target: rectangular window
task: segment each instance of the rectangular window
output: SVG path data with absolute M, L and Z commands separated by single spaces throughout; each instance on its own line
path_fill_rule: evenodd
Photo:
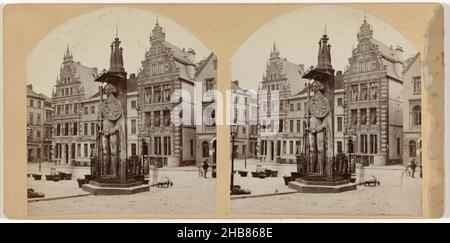
M 95 106 L 91 106 L 90 110 L 91 108 L 91 114 L 94 114 L 95 112 Z
M 366 72 L 369 72 L 371 68 L 370 62 L 371 64 L 370 60 L 366 60 L 365 63 L 365 68 Z
M 41 125 L 41 115 L 39 112 L 37 115 L 37 125 Z
M 190 155 L 193 156 L 194 154 L 194 141 L 192 138 L 190 141 Z
M 290 129 L 290 133 L 293 133 L 294 127 L 294 121 L 292 120 L 289 121 Z
M 41 101 L 39 100 L 38 99 L 37 104 L 38 108 L 41 108 Z
M 84 135 L 87 136 L 88 134 L 88 123 L 84 123 Z
M 293 112 L 294 112 L 294 104 L 290 104 L 290 111 Z
M 165 110 L 163 114 L 164 114 L 164 126 L 166 127 L 170 126 L 171 121 L 170 118 L 170 112 L 169 110 Z
M 155 86 L 154 89 L 154 102 L 161 102 L 161 87 L 159 86 Z
M 81 144 L 77 144 L 77 157 L 81 157 Z
M 377 152 L 377 148 L 378 150 L 377 145 L 378 145 L 377 142 L 377 135 L 370 135 L 370 153 L 372 154 L 376 154 Z
M 70 107 L 69 109 L 69 104 L 66 104 L 64 108 L 65 110 L 65 115 L 68 115 L 69 113 Z
M 342 132 L 343 128 L 343 118 L 341 117 L 337 117 L 337 130 L 338 132 Z
M 366 125 L 367 123 L 367 110 L 365 109 L 361 109 L 360 112 L 360 124 L 362 125 Z
M 377 82 L 373 82 L 371 83 L 370 84 L 370 99 L 375 100 L 378 98 L 378 87 Z
M 353 101 L 357 101 L 358 99 L 359 93 L 359 89 L 358 85 L 351 85 L 351 100 Z
M 160 127 L 160 111 L 154 111 L 154 127 Z
M 91 158 L 92 157 L 93 157 L 95 153 L 95 145 L 96 144 L 92 143 L 90 145 L 90 154 L 89 152 Z
M 282 133 L 284 129 L 283 130 L 284 124 L 282 119 L 280 119 L 279 122 L 279 132 Z
M 132 101 L 131 102 L 131 107 L 132 109 L 136 109 L 136 101 L 134 100 Z
M 300 133 L 301 131 L 301 120 L 297 120 L 296 123 L 297 129 L 297 133 Z
M 59 136 L 61 135 L 61 128 L 60 124 L 57 124 L 56 127 L 56 135 Z
M 91 134 L 90 132 L 91 136 L 95 136 L 95 123 L 91 123 L 90 127 L 91 129 Z
M 33 125 L 34 120 L 33 122 L 34 118 L 33 120 L 33 114 L 31 111 L 29 114 L 29 124 L 32 125 Z
M 294 145 L 293 141 L 290 141 L 289 144 L 289 148 L 290 154 L 294 154 L 294 150 L 293 147 L 294 149 Z
M 351 112 L 351 124 L 353 125 L 357 125 L 357 111 L 356 109 L 352 109 Z
M 69 136 L 69 123 L 65 123 L 65 131 L 64 135 L 67 136 Z
M 400 138 L 397 138 L 397 154 L 400 154 L 401 153 Z
M 84 157 L 88 157 L 88 144 L 84 144 L 83 148 L 84 150 Z
M 367 100 L 368 98 L 368 88 L 367 84 L 361 84 L 361 98 L 360 96 L 361 100 Z
M 413 77 L 413 90 L 414 94 L 421 94 L 421 77 L 419 76 L 415 77 Z
M 160 155 L 161 153 L 161 137 L 155 137 L 154 140 L 155 138 L 154 148 L 154 152 L 156 155 Z
M 337 153 L 342 153 L 343 152 L 342 147 L 342 141 L 337 141 Z
M 86 107 L 88 106 L 84 107 L 84 114 L 87 115 L 88 115 L 88 107 Z
M 144 103 L 152 103 L 152 87 L 148 87 L 144 89 Z
M 377 124 L 377 109 L 375 108 L 370 108 L 370 124 L 373 125 Z
M 337 101 L 337 105 L 339 106 L 343 106 L 343 98 L 338 98 Z
M 367 135 L 360 135 L 361 140 L 360 141 L 360 149 L 361 153 L 367 153 Z
M 137 154 L 137 147 L 135 143 L 132 143 L 131 146 L 131 154 L 132 156 L 136 156 Z
M 133 119 L 131 121 L 131 134 L 136 134 L 137 130 L 136 121 L 137 120 Z
M 206 79 L 205 82 L 205 90 L 207 91 L 216 89 L 215 88 L 215 84 L 214 79 Z
M 297 103 L 297 111 L 301 111 L 301 103 Z
M 58 105 L 57 108 L 57 115 L 61 115 L 61 105 Z
M 151 112 L 146 112 L 144 113 L 145 115 L 145 120 L 144 122 L 146 128 L 151 127 Z
M 282 145 L 283 143 L 282 152 L 284 154 L 286 154 L 287 145 L 287 141 L 283 141 Z
M 73 107 L 73 113 L 76 114 L 78 113 L 78 104 L 74 104 Z
M 73 135 L 76 136 L 78 132 L 78 124 L 77 123 L 73 123 Z
M 36 136 L 37 134 L 37 139 L 40 140 L 41 136 L 41 132 L 39 131 L 37 131 Z
M 30 107 L 33 107 L 34 105 L 34 100 L 32 99 L 30 99 Z

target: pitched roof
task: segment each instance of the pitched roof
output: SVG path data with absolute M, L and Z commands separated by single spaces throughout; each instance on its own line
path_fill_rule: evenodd
M 387 46 L 387 45 L 376 39 L 372 39 L 372 42 L 376 45 L 377 45 L 380 51 L 381 55 L 382 55 L 388 58 L 393 59 L 393 60 L 402 62 L 402 60 L 400 60 L 396 57 L 395 52 L 392 48 Z
M 238 80 L 234 80 L 236 81 L 232 81 L 231 84 L 231 90 L 240 91 L 245 91 L 243 92 L 247 91 L 243 89 L 239 86 L 239 84 Z
M 214 57 L 214 53 L 211 52 L 208 57 L 201 60 L 197 65 L 196 71 L 195 73 L 195 77 L 199 76 L 198 75 L 203 69 L 212 57 Z
M 30 96 L 31 97 L 43 99 L 43 100 L 48 101 L 50 100 L 51 103 L 51 99 L 45 95 L 41 93 L 35 93 L 37 92 L 33 91 L 32 86 L 28 85 L 27 86 L 27 96 Z
M 406 67 L 404 69 L 403 73 L 406 73 L 412 65 L 418 58 L 419 56 L 420 58 L 420 54 L 419 52 L 417 53 L 413 56 L 405 60 L 405 63 Z
M 130 78 L 128 79 L 127 80 L 127 89 L 128 93 L 135 92 L 139 91 L 138 90 L 137 82 L 137 78 Z M 100 96 L 100 91 L 97 91 L 95 94 L 88 98 L 88 99 L 92 99 L 96 98 Z

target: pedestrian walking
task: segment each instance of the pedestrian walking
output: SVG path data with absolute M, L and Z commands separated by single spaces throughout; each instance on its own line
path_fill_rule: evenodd
M 203 163 L 202 167 L 204 171 L 204 178 L 207 178 L 207 172 L 209 165 L 207 160 L 205 159 Z
M 410 168 L 411 166 L 412 178 L 414 178 L 415 170 L 417 166 L 415 162 L 415 159 L 412 159 L 411 164 Z

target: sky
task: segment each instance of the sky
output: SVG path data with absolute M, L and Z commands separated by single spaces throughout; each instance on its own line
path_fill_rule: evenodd
M 374 38 L 389 46 L 402 45 L 405 59 L 414 55 L 418 52 L 400 33 L 384 22 L 357 9 L 333 5 L 323 5 L 304 8 L 285 14 L 275 18 L 258 29 L 237 51 L 232 58 L 231 69 L 232 80 L 239 80 L 239 84 L 242 88 L 257 90 L 258 85 L 261 81 L 274 41 L 280 52 L 280 56 L 295 64 L 303 64 L 307 67 L 317 65 L 318 42 L 325 30 L 330 39 L 332 64 L 335 71 L 342 70 L 348 65 L 348 59 L 351 55 L 352 48 L 357 45 L 357 33 L 363 21 L 365 15 L 373 30 Z
M 208 56 L 210 52 L 207 47 L 192 34 L 179 25 L 167 18 L 149 11 L 125 7 L 112 7 L 93 11 L 70 20 L 55 29 L 40 41 L 27 59 L 27 83 L 33 85 L 33 90 L 51 97 L 51 93 L 56 81 L 67 45 L 73 53 L 74 59 L 89 67 L 97 67 L 99 71 L 109 68 L 110 45 L 116 35 L 116 25 L 118 29 L 118 34 L 124 49 L 124 68 L 129 73 L 136 73 L 141 66 L 141 62 L 144 58 L 144 51 L 150 47 L 149 37 L 157 18 L 166 33 L 166 40 L 181 48 L 193 48 L 196 52 L 196 62 Z

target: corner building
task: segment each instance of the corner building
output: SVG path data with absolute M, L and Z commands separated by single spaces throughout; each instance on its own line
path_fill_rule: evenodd
M 344 72 L 345 98 L 344 118 L 346 130 L 344 134 L 346 142 L 347 152 L 355 156 L 356 162 L 372 165 L 381 165 L 401 163 L 402 151 L 403 129 L 402 95 L 403 89 L 403 51 L 400 46 L 394 47 L 386 45 L 375 39 L 370 25 L 365 18 L 357 35 L 358 45 L 352 51 L 352 55 L 349 59 L 349 68 Z

